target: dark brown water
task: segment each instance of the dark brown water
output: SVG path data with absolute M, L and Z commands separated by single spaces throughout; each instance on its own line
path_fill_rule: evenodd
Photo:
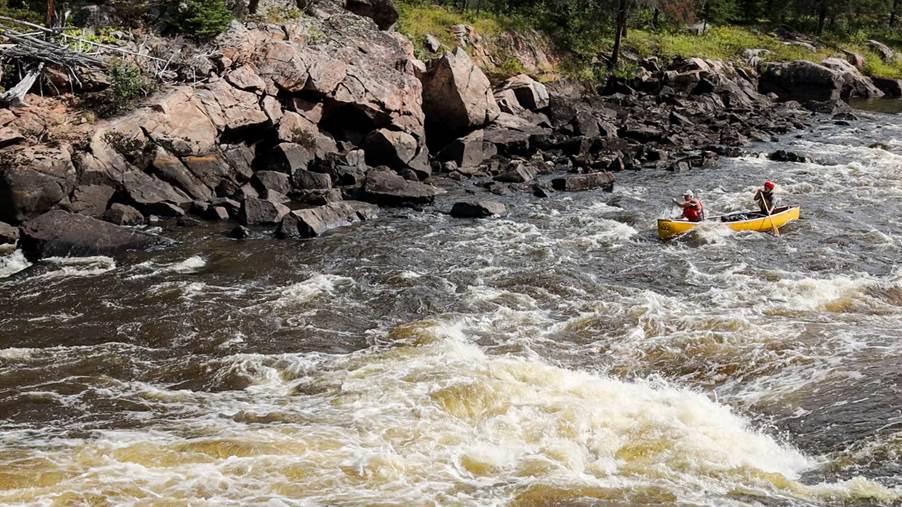
M 447 200 L 423 213 L 401 210 L 313 241 L 231 240 L 212 229 L 180 230 L 178 248 L 117 258 L 57 259 L 27 267 L 17 254 L 0 263 L 0 372 L 0 504 L 414 505 L 845 505 L 898 504 L 902 498 L 902 229 L 902 121 L 899 116 L 875 114 L 847 129 L 829 125 L 778 144 L 818 159 L 816 164 L 782 164 L 755 157 L 727 160 L 715 169 L 672 175 L 654 171 L 621 173 L 615 193 L 558 194 L 546 201 L 523 195 L 502 198 L 513 212 L 503 219 L 476 222 L 449 218 Z M 782 237 L 709 228 L 669 245 L 658 242 L 653 225 L 669 198 L 688 188 L 698 191 L 712 213 L 749 208 L 753 191 L 766 177 L 777 181 L 780 201 L 802 205 L 804 219 L 786 228 Z

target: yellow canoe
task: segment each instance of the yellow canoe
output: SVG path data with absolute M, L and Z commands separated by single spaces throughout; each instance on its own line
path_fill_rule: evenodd
M 779 229 L 790 222 L 800 218 L 800 207 L 784 207 L 775 209 L 771 215 L 767 216 L 757 212 L 750 212 L 736 213 L 720 217 L 720 221 L 691 222 L 680 219 L 658 219 L 658 235 L 663 240 L 668 240 L 691 231 L 700 224 L 720 223 L 735 231 L 771 232 L 775 229 Z

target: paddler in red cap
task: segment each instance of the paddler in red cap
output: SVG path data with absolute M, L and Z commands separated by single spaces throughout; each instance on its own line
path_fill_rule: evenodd
M 774 194 L 775 184 L 769 180 L 764 183 L 763 188 L 757 190 L 754 196 L 754 199 L 758 204 L 762 213 L 766 215 L 770 215 L 774 209 L 775 206 L 774 201 Z

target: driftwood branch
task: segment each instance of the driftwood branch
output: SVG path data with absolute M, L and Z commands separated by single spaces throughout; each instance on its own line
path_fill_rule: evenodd
M 25 77 L 15 86 L 6 92 L 0 95 L 0 103 L 15 106 L 20 106 L 25 105 L 24 97 L 32 87 L 44 68 L 44 63 L 42 62 L 35 67 L 27 71 Z
M 0 21 L 5 21 L 19 24 L 47 33 L 53 34 L 67 39 L 74 40 L 96 47 L 103 50 L 121 53 L 157 61 L 161 62 L 165 62 L 165 60 L 145 54 L 140 53 L 109 45 L 100 43 L 76 36 L 65 33 L 59 30 L 51 29 L 32 23 L 5 16 L 0 16 Z M 9 29 L 3 29 L 5 32 Z
M 0 48 L 0 53 L 9 58 L 31 60 L 53 64 L 69 68 L 76 68 L 85 67 L 100 68 L 104 67 L 104 62 L 96 57 L 74 52 L 63 46 L 28 35 L 6 27 L 2 32 L 12 44 L 7 44 Z

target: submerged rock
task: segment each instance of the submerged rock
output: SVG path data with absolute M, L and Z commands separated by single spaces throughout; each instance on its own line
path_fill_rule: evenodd
M 500 202 L 489 200 L 474 200 L 472 201 L 462 201 L 454 204 L 450 212 L 451 216 L 459 218 L 485 218 L 493 216 L 502 215 L 506 213 L 506 207 Z
M 26 256 L 32 260 L 54 256 L 85 256 L 117 254 L 127 250 L 143 250 L 168 241 L 166 239 L 139 231 L 121 227 L 90 217 L 58 210 L 53 210 L 26 222 L 22 228 L 21 247 Z
M 785 150 L 778 150 L 768 155 L 768 158 L 773 161 L 799 163 L 808 163 L 812 161 L 809 157 L 804 156 L 797 153 Z
M 562 191 L 581 191 L 601 188 L 606 191 L 612 191 L 615 179 L 611 173 L 605 172 L 598 172 L 596 173 L 570 175 L 552 180 L 552 185 L 555 190 Z

